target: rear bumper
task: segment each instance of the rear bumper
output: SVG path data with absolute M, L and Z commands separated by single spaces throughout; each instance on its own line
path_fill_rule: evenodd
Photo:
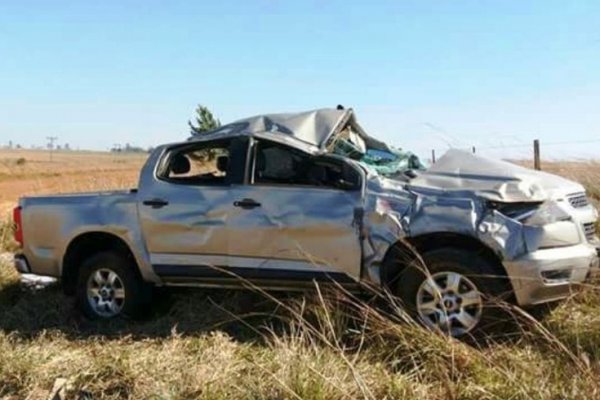
M 18 254 L 14 256 L 14 265 L 17 271 L 22 274 L 27 274 L 31 273 L 31 269 L 29 264 L 25 256 L 23 255 Z
M 563 299 L 568 296 L 590 277 L 597 274 L 599 270 L 599 250 L 594 246 L 586 243 L 573 246 L 539 250 L 525 255 L 515 260 L 504 263 L 508 275 L 511 281 L 517 302 L 521 306 L 531 305 Z

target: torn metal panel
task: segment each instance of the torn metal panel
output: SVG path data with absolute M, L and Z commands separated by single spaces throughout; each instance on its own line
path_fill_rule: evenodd
M 366 264 L 378 265 L 383 259 L 389 247 L 404 237 L 414 237 L 434 233 L 454 233 L 472 237 L 484 243 L 502 258 L 511 259 L 526 252 L 526 246 L 521 224 L 493 210 L 487 210 L 485 203 L 473 196 L 469 197 L 449 196 L 440 191 L 434 192 L 430 191 L 420 192 L 403 190 L 389 191 L 390 180 L 379 177 L 371 181 L 369 194 L 367 227 L 369 232 L 369 247 L 371 251 L 366 259 Z M 388 190 L 380 190 L 386 186 L 387 182 Z
M 581 192 L 585 189 L 578 183 L 544 172 L 527 169 L 508 162 L 493 160 L 476 155 L 466 151 L 451 149 L 426 171 L 410 182 L 412 186 L 430 188 L 442 188 L 449 192 L 468 190 L 482 198 L 495 201 L 518 202 L 526 201 L 539 202 L 567 193 Z
M 211 139 L 223 137 L 248 136 L 269 138 L 278 141 L 283 141 L 300 148 L 312 148 L 324 153 L 333 153 L 336 145 L 340 140 L 347 140 L 361 148 L 364 152 L 367 148 L 376 150 L 389 151 L 387 144 L 368 135 L 358 123 L 352 109 L 341 110 L 324 108 L 310 111 L 295 113 L 284 113 L 260 115 L 239 120 L 222 126 L 204 134 L 190 137 L 189 140 L 194 141 Z
M 501 255 L 501 258 L 510 260 L 525 253 L 527 249 L 523 229 L 523 225 L 517 221 L 507 217 L 495 210 L 491 210 L 486 213 L 477 229 L 477 236 L 489 247 L 495 250 L 497 254 Z
M 363 230 L 363 257 L 364 271 L 371 282 L 380 283 L 380 264 L 384 259 L 388 249 L 401 239 L 408 235 L 408 220 L 404 217 L 410 212 L 416 196 L 404 189 L 404 184 L 398 181 L 387 179 L 371 172 L 367 176 L 364 202 L 365 206 Z
M 353 110 L 319 109 L 310 111 L 297 113 L 284 113 L 260 115 L 243 119 L 224 125 L 198 137 L 194 136 L 191 140 L 212 136 L 236 136 L 245 135 L 252 136 L 262 133 L 270 133 L 290 137 L 307 144 L 319 147 L 331 136 L 335 133 L 337 129 L 349 119 Z
M 410 231 L 412 236 L 417 236 L 429 233 L 438 232 L 451 232 L 472 235 L 476 230 L 476 226 L 478 222 L 478 218 L 481 212 L 476 201 L 468 198 L 442 197 L 418 196 L 413 207 L 410 217 Z

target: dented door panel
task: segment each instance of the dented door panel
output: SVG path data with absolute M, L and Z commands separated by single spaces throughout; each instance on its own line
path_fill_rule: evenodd
M 166 182 L 157 182 L 152 193 L 154 198 L 159 198 L 169 202 L 167 206 L 159 208 L 139 204 L 139 213 L 147 248 L 151 256 L 161 253 L 186 254 L 227 254 L 228 245 L 227 226 L 236 223 L 231 217 L 235 217 L 233 203 L 236 198 L 236 187 L 204 187 L 177 185 Z
M 229 254 L 246 257 L 263 258 L 267 264 L 277 263 L 277 260 L 294 260 L 303 262 L 306 268 L 339 272 L 343 272 L 358 280 L 360 275 L 361 255 L 358 228 L 355 219 L 355 209 L 361 204 L 360 191 L 345 191 L 333 189 L 320 188 L 253 185 L 244 187 L 236 193 L 239 199 L 252 199 L 261 205 L 251 209 L 238 209 L 234 211 L 236 224 L 229 232 Z

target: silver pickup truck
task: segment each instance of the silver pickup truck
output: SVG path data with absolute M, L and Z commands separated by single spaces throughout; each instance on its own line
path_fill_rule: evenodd
M 394 148 L 368 135 L 359 125 L 352 110 L 324 109 L 294 114 L 271 114 L 240 120 L 184 142 L 160 146 L 153 151 L 142 170 L 137 190 L 22 198 L 14 211 L 15 237 L 23 249 L 14 257 L 19 272 L 59 277 L 66 294 L 75 295 L 81 310 L 92 319 L 138 314 L 150 301 L 153 286 L 239 287 L 251 283 L 270 290 L 294 290 L 312 287 L 317 282 L 341 284 L 354 291 L 372 285 L 388 288 L 427 326 L 458 336 L 482 327 L 492 313 L 490 303 L 501 296 L 523 307 L 563 299 L 598 267 L 598 240 L 594 229 L 598 215 L 580 184 L 552 175 L 452 149 L 427 170 L 414 155 Z

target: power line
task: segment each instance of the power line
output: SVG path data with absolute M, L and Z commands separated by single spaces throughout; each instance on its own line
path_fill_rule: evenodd
M 48 140 L 48 145 L 47 145 L 50 151 L 50 160 L 52 163 L 52 155 L 54 147 L 54 142 L 59 138 L 55 136 L 49 136 L 45 138 Z
M 600 139 L 592 139 L 590 140 L 571 141 L 553 142 L 542 142 L 543 146 L 554 145 L 562 145 L 577 144 L 596 143 L 600 142 Z M 532 144 L 515 144 L 513 145 L 506 145 L 484 146 L 477 146 L 478 148 L 485 149 L 494 149 L 513 148 L 517 148 L 530 147 Z

